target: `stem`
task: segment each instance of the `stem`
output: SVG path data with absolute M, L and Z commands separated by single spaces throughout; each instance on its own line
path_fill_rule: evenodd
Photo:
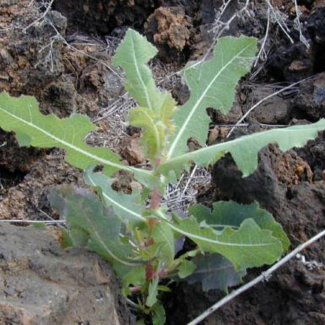
M 298 253 L 302 250 L 310 245 L 325 235 L 325 229 L 304 243 L 300 245 L 294 250 L 270 268 L 265 272 L 264 272 L 259 276 L 253 280 L 249 282 L 225 297 L 213 305 L 203 313 L 199 316 L 186 325 L 194 325 L 198 324 L 207 317 L 215 311 L 247 290 L 259 283 L 259 282 L 267 280 L 271 275 L 271 274 L 288 261 L 294 257 Z
M 155 189 L 151 192 L 150 205 L 150 209 L 152 210 L 156 210 L 160 207 L 161 201 L 161 195 L 157 189 Z
M 159 206 L 160 208 L 161 200 L 161 195 L 159 191 L 156 188 L 151 191 L 150 205 L 150 209 L 153 210 L 158 210 Z M 157 158 L 155 162 L 154 170 L 156 170 L 159 166 L 161 163 L 161 159 L 159 158 Z M 162 176 L 158 175 L 159 178 Z

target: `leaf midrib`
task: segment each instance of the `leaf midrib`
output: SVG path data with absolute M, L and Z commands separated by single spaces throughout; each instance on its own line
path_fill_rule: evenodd
M 88 152 L 82 149 L 77 146 L 71 144 L 62 139 L 59 138 L 51 133 L 50 133 L 34 124 L 23 119 L 16 115 L 9 112 L 1 107 L 0 106 L 0 110 L 4 112 L 4 113 L 21 122 L 29 126 L 30 127 L 35 129 L 49 137 L 57 142 L 62 144 L 67 147 L 78 152 L 83 155 L 93 159 L 106 165 L 108 165 L 116 168 L 119 169 L 127 170 L 131 172 L 135 169 L 134 168 L 124 165 L 115 163 L 95 155 Z M 146 174 L 148 174 L 149 173 L 145 171 L 140 169 L 136 169 L 137 171 L 138 172 L 142 172 Z
M 102 194 L 108 201 L 112 202 L 112 204 L 117 206 L 128 213 L 134 216 L 142 221 L 146 221 L 146 218 L 139 214 L 131 210 L 120 204 L 116 201 L 114 200 L 110 197 L 103 191 Z M 88 178 L 91 182 L 94 187 L 98 186 L 97 185 L 93 179 L 89 174 L 88 177 Z
M 148 93 L 147 88 L 143 80 L 138 66 L 138 62 L 136 58 L 134 41 L 133 36 L 132 34 L 131 36 L 132 54 L 133 64 L 136 70 L 137 76 L 138 74 L 138 79 L 139 79 L 143 89 L 145 96 L 148 108 L 152 110 L 152 106 L 150 97 Z
M 199 106 L 214 83 L 217 78 L 219 78 L 220 74 L 236 59 L 248 48 L 251 46 L 250 44 L 245 47 L 239 52 L 225 65 L 224 65 L 212 80 L 206 89 L 199 98 L 197 102 L 186 119 L 184 123 L 177 134 L 168 152 L 167 156 L 169 159 L 172 158 L 173 154 L 174 151 L 177 146 L 180 139 L 184 132 L 187 128 L 187 126 L 193 115 L 196 111 L 197 107 Z

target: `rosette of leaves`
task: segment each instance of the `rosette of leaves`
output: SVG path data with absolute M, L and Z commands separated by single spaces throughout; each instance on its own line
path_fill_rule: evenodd
M 213 164 L 227 153 L 231 154 L 244 178 L 257 168 L 257 152 L 269 143 L 277 143 L 282 151 L 305 145 L 308 140 L 316 137 L 318 132 L 325 129 L 325 121 L 262 132 L 206 147 L 205 143 L 209 125 L 206 107 L 212 107 L 223 113 L 228 113 L 234 100 L 234 89 L 240 78 L 249 72 L 256 50 L 256 39 L 245 37 L 228 37 L 219 39 L 210 60 L 190 64 L 183 69 L 182 73 L 191 93 L 189 100 L 179 108 L 170 93 L 158 90 L 148 64 L 158 51 L 143 36 L 130 29 L 118 49 L 112 62 L 124 69 L 126 76 L 125 88 L 138 103 L 138 107 L 130 109 L 130 124 L 142 129 L 141 141 L 143 150 L 152 168 L 148 170 L 129 166 L 123 163 L 118 155 L 107 148 L 89 147 L 84 140 L 86 135 L 97 127 L 85 115 L 75 114 L 61 120 L 52 114 L 45 116 L 39 112 L 37 101 L 28 95 L 14 98 L 5 93 L 0 94 L 0 127 L 7 131 L 15 131 L 20 146 L 57 147 L 65 149 L 67 162 L 85 171 L 86 183 L 96 189 L 96 194 L 88 190 L 72 189 L 54 194 L 51 199 L 53 206 L 67 222 L 67 244 L 89 247 L 111 262 L 121 280 L 123 293 L 131 298 L 136 296 L 135 302 L 142 313 L 151 317 L 154 324 L 163 324 L 165 317 L 163 307 L 159 301 L 159 291 L 169 290 L 161 281 L 167 278 L 187 280 L 191 283 L 200 281 L 204 290 L 216 289 L 227 290 L 241 281 L 247 269 L 273 263 L 289 248 L 289 242 L 281 227 L 268 212 L 263 210 L 255 203 L 246 206 L 231 202 L 216 202 L 211 210 L 201 205 L 190 207 L 188 218 L 182 218 L 172 211 L 167 213 L 167 209 L 162 203 L 166 183 L 174 180 L 194 163 L 201 166 Z M 142 191 L 134 189 L 132 194 L 117 193 L 112 188 L 112 175 L 120 170 L 129 171 L 143 187 Z M 181 238 L 188 238 L 196 244 L 194 249 L 176 255 L 176 244 Z M 187 142 L 192 136 L 203 148 L 190 152 L 187 148 Z M 93 172 L 96 165 L 102 165 L 101 172 Z

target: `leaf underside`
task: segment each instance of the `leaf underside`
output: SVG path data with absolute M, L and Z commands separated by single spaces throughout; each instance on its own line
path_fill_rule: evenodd
M 228 293 L 228 287 L 232 287 L 241 283 L 242 279 L 246 274 L 245 270 L 236 271 L 232 263 L 219 254 L 214 254 L 210 255 L 204 256 L 201 255 L 194 257 L 192 261 L 198 266 L 195 271 L 184 280 L 190 284 L 198 282 L 201 282 L 203 291 L 208 292 L 209 290 L 218 289 Z

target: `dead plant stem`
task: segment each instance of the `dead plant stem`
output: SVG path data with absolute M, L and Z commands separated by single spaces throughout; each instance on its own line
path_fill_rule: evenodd
M 277 91 L 267 96 L 258 102 L 249 109 L 238 121 L 234 127 L 232 127 L 228 134 L 226 138 L 230 138 L 229 137 L 233 132 L 238 125 L 245 120 L 246 117 L 257 107 L 262 103 L 267 100 L 285 91 L 286 90 L 291 88 L 295 86 L 308 79 L 308 78 L 301 80 L 292 84 Z M 311 76 L 310 78 L 312 78 Z
M 35 224 L 66 224 L 66 221 L 64 220 L 37 220 L 15 219 L 3 219 L 5 220 L 0 220 L 0 224 L 3 223 L 18 223 Z
M 52 0 L 47 4 L 46 9 L 42 15 L 43 16 L 41 16 L 26 27 L 23 30 L 23 32 L 26 32 L 29 28 L 33 26 L 45 18 L 49 12 L 51 8 L 54 1 L 55 0 Z

